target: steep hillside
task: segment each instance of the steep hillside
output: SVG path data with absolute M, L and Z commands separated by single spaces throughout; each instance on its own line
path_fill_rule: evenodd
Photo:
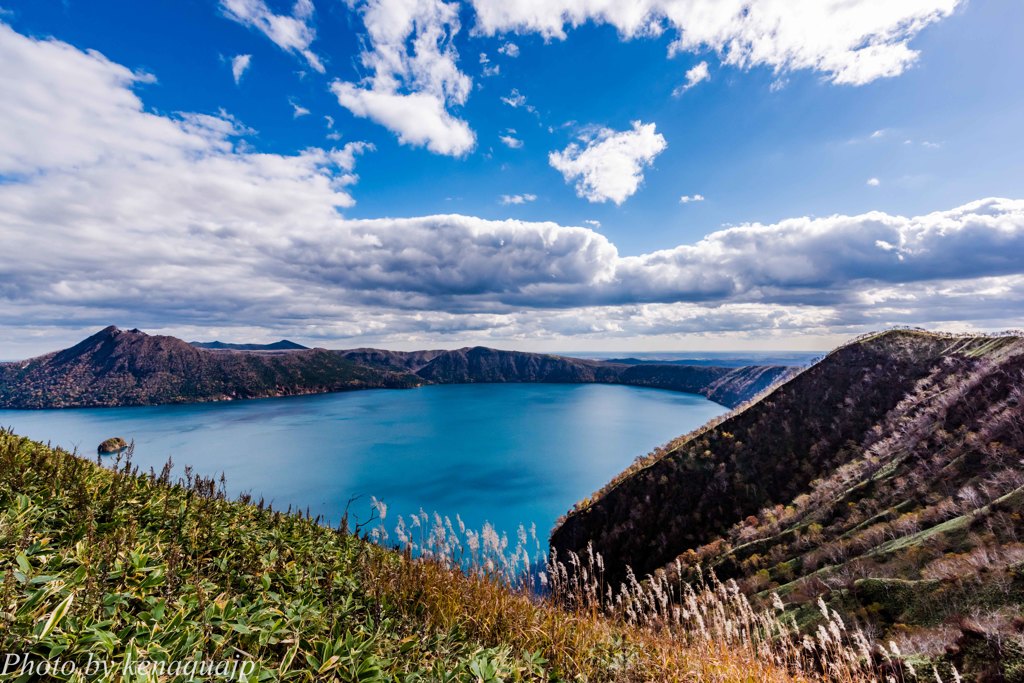
M 216 351 L 199 348 L 173 337 L 148 335 L 136 330 L 125 331 L 110 326 L 68 349 L 22 362 L 0 364 L 0 407 L 29 408 L 122 405 L 141 405 L 253 398 L 379 387 L 411 387 L 423 382 L 411 375 L 358 365 L 332 352 L 319 349 L 272 353 Z
M 767 366 L 748 366 L 736 368 L 712 366 L 689 366 L 644 364 L 624 367 L 619 370 L 615 382 L 623 384 L 652 387 L 700 394 L 722 405 L 735 407 L 749 400 L 793 372 L 790 368 L 775 365 Z
M 1024 338 L 964 338 L 896 330 L 867 338 L 840 348 L 747 409 L 711 427 L 678 440 L 576 508 L 552 535 L 552 546 L 562 554 L 583 553 L 588 544 L 605 558 L 605 578 L 614 583 L 625 579 L 627 564 L 640 576 L 663 569 L 690 579 L 710 567 L 722 578 L 737 578 L 750 591 L 778 591 L 801 620 L 814 619 L 813 601 L 820 596 L 871 623 L 883 635 L 926 657 L 947 656 L 985 680 L 997 680 L 1024 659 L 1024 643 L 1015 629 L 1024 622 L 1024 537 L 1024 407 Z

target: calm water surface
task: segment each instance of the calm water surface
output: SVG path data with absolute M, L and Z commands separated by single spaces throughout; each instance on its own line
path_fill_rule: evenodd
M 425 387 L 413 390 L 376 390 L 303 397 L 171 406 L 30 411 L 0 411 L 0 425 L 13 427 L 17 433 L 94 456 L 97 443 L 113 435 L 136 441 L 135 461 L 144 468 L 159 468 L 172 456 L 179 474 L 184 464 L 209 477 L 225 473 L 231 493 L 246 491 L 273 502 L 275 509 L 295 505 L 336 522 L 350 497 L 366 496 L 351 509 L 365 519 L 371 494 L 388 503 L 388 528 L 398 515 L 424 510 L 461 518 L 476 529 L 486 520 L 513 536 L 518 525 L 536 523 L 542 542 L 556 519 L 578 499 L 593 492 L 640 455 L 724 412 L 726 408 L 695 395 L 623 386 L 535 384 L 474 384 Z

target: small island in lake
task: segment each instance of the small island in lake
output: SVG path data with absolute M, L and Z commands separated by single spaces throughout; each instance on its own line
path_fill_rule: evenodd
M 118 453 L 127 449 L 128 445 L 125 439 L 118 437 L 113 437 L 107 439 L 100 443 L 97 449 L 98 454 L 103 455 L 108 455 Z

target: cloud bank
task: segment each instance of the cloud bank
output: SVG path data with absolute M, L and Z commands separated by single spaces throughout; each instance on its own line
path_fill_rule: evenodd
M 589 227 L 450 215 L 353 221 L 340 212 L 351 205 L 357 159 L 373 147 L 356 141 L 338 149 L 311 148 L 295 155 L 259 154 L 243 143 L 248 130 L 228 115 L 147 113 L 134 89 L 152 78 L 65 43 L 25 37 L 0 25 L 0 119 L 0 325 L 26 330 L 95 327 L 110 322 L 181 330 L 208 327 L 296 332 L 310 338 L 389 342 L 457 336 L 502 340 L 572 337 L 612 338 L 716 332 L 765 335 L 780 331 L 855 330 L 889 324 L 958 321 L 983 325 L 1020 318 L 1024 305 L 1024 200 L 991 198 L 911 218 L 876 212 L 743 225 L 710 233 L 698 242 L 640 255 L 623 255 L 604 235 Z M 638 169 L 664 145 L 651 124 L 637 123 L 629 132 L 606 132 L 558 157 L 584 194 L 616 200 L 636 191 Z M 648 153 L 639 159 L 619 154 L 615 141 L 622 135 L 642 137 Z
M 669 0 L 468 0 L 475 13 L 474 33 L 491 36 L 536 33 L 548 40 L 566 40 L 569 29 L 591 22 L 613 25 L 624 39 L 659 36 L 668 31 L 674 36 L 668 54 L 716 52 L 721 63 L 742 69 L 768 67 L 777 75 L 773 89 L 785 82 L 784 73 L 801 70 L 815 71 L 836 85 L 861 85 L 902 74 L 916 62 L 919 53 L 908 44 L 927 26 L 951 15 L 963 0 Z M 438 154 L 461 156 L 473 149 L 477 134 L 452 110 L 465 104 L 471 90 L 471 79 L 460 70 L 454 39 L 460 30 L 460 3 L 440 0 L 347 0 L 363 19 L 367 42 L 360 59 L 368 74 L 360 83 L 338 79 L 333 88 L 340 104 L 357 116 L 373 120 L 393 132 L 403 144 L 422 146 Z M 298 0 L 291 16 L 272 14 L 262 0 L 221 0 L 226 15 L 261 31 L 282 48 L 303 55 L 318 72 L 324 69 L 309 47 L 314 37 L 311 0 Z M 674 94 L 679 95 L 709 78 L 709 66 L 704 60 L 689 70 Z M 515 58 L 521 52 L 515 43 L 505 42 L 497 52 Z M 499 73 L 483 54 L 484 76 Z M 504 101 L 514 107 L 526 101 L 515 93 Z
M 637 0 L 630 2 L 613 0 L 471 0 L 476 12 L 478 32 L 489 35 L 500 33 L 537 33 L 547 39 L 567 39 L 567 30 L 591 21 L 613 25 L 624 38 L 660 35 L 668 29 L 676 35 L 669 52 L 698 52 L 709 50 L 719 53 L 724 63 L 741 68 L 766 66 L 778 72 L 806 69 L 821 72 L 834 84 L 858 85 L 901 74 L 914 63 L 919 55 L 908 44 L 925 26 L 951 15 L 961 0 L 849 0 L 845 1 L 793 0 Z

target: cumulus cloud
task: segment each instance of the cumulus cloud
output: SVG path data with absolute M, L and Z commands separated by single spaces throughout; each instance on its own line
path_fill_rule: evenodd
M 506 194 L 501 196 L 500 200 L 503 205 L 519 205 L 535 201 L 537 196 L 533 194 L 522 194 L 508 195 Z
M 702 82 L 710 79 L 710 73 L 707 61 L 702 61 L 687 71 L 685 75 L 685 82 L 673 91 L 673 95 L 678 96 Z
M 336 82 L 331 87 L 340 104 L 358 117 L 371 119 L 395 133 L 401 143 L 416 146 L 424 146 L 432 152 L 443 155 L 460 156 L 469 152 L 475 145 L 475 135 L 466 122 L 449 115 L 442 99 L 427 93 L 398 94 L 360 88 L 350 83 Z
M 511 32 L 534 32 L 548 39 L 566 39 L 566 29 L 591 21 L 612 25 L 626 38 L 661 35 L 667 29 L 675 35 L 669 52 L 715 50 L 725 63 L 744 69 L 764 65 L 778 72 L 807 69 L 823 73 L 832 83 L 858 85 L 880 78 L 899 75 L 915 62 L 919 54 L 908 45 L 923 28 L 952 14 L 962 0 L 911 0 L 903 3 L 886 0 L 852 0 L 845 2 L 750 0 L 580 0 L 471 0 L 477 14 L 476 32 L 488 35 Z
M 680 203 L 685 204 L 696 202 L 703 202 L 706 198 L 701 194 L 694 194 L 692 195 L 684 195 L 680 197 Z
M 315 9 L 311 0 L 296 0 L 290 15 L 278 14 L 271 11 L 264 0 L 221 0 L 220 5 L 225 16 L 241 24 L 260 31 L 281 49 L 301 55 L 312 68 L 320 73 L 324 73 L 325 69 L 320 59 L 310 48 L 317 35 L 313 25 Z
M 250 66 L 251 62 L 251 54 L 241 54 L 234 57 L 231 59 L 232 73 L 236 85 L 239 84 L 244 74 Z
M 458 54 L 452 41 L 460 29 L 458 3 L 439 0 L 424 0 L 413 3 L 402 0 L 354 0 L 352 4 L 361 14 L 367 36 L 367 47 L 361 52 L 361 63 L 371 74 L 359 84 L 336 79 L 331 88 L 340 104 L 357 116 L 371 119 L 392 131 L 404 145 L 423 146 L 439 155 L 463 156 L 475 146 L 475 135 L 467 123 L 450 112 L 448 108 L 465 104 L 472 87 L 472 80 L 457 67 Z
M 289 99 L 289 103 L 293 109 L 293 118 L 299 118 L 310 114 L 310 110 L 302 106 L 296 101 L 293 99 Z
M 561 172 L 567 182 L 575 182 L 577 194 L 591 202 L 611 201 L 620 205 L 637 191 L 644 178 L 644 171 L 667 146 L 665 138 L 657 132 L 655 123 L 645 124 L 637 120 L 630 130 L 618 132 L 608 129 L 602 129 L 584 139 L 584 145 L 573 143 L 561 151 L 554 151 L 549 154 L 549 162 L 552 167 Z
M 878 177 L 870 177 L 866 182 L 867 186 L 876 187 L 880 186 L 881 182 Z
M 520 52 L 519 47 L 515 44 L 511 42 L 505 42 L 498 50 L 499 53 L 511 58 L 515 58 L 519 56 Z
M 895 323 L 979 323 L 1019 319 L 1024 309 L 1024 200 L 988 199 L 912 218 L 880 212 L 743 225 L 710 233 L 699 242 L 627 257 L 606 237 L 589 227 L 452 215 L 354 220 L 339 213 L 350 205 L 356 159 L 373 148 L 357 141 L 338 149 L 309 149 L 297 155 L 258 153 L 238 140 L 247 130 L 227 114 L 158 115 L 147 110 L 133 90 L 142 76 L 101 56 L 59 42 L 25 37 L 0 24 L 0 78 L 0 175 L 0 239 L 11 258 L 0 259 L 0 330 L 85 329 L 113 322 L 181 333 L 202 328 L 297 331 L 310 338 L 416 342 L 452 335 L 481 339 L 609 338 L 718 332 L 770 334 L 783 330 L 855 330 Z

